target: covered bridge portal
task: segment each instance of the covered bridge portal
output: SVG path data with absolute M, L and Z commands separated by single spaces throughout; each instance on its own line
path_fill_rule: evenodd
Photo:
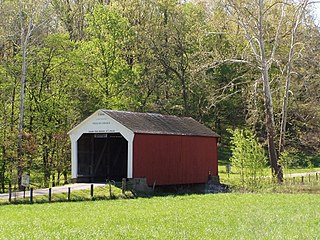
M 107 179 L 119 181 L 123 178 L 146 178 L 148 185 L 162 185 L 206 183 L 208 179 L 208 175 L 217 176 L 218 172 L 217 149 L 218 135 L 192 118 L 171 116 L 151 113 L 140 113 L 106 110 L 98 110 L 93 114 L 69 132 L 72 148 L 72 177 L 78 182 L 92 182 L 103 181 Z

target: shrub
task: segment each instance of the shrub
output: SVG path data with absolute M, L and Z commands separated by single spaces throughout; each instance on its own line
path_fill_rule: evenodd
M 232 152 L 231 161 L 232 165 L 240 172 L 240 178 L 242 186 L 249 189 L 253 190 L 261 186 L 261 177 L 263 174 L 263 170 L 266 166 L 267 160 L 264 149 L 263 149 L 262 145 L 257 142 L 256 137 L 253 132 L 247 129 L 236 129 L 234 130 L 228 130 L 232 133 L 231 142 L 232 146 L 231 148 Z

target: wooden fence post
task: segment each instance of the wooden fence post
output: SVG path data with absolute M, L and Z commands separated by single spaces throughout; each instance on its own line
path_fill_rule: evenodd
M 68 201 L 70 201 L 71 189 L 72 188 L 68 187 Z
M 301 183 L 304 183 L 304 176 L 301 176 Z
M 12 192 L 11 185 L 9 185 L 9 203 L 11 203 L 12 196 Z
M 125 194 L 126 188 L 126 178 L 122 178 L 122 194 Z
M 91 189 L 90 194 L 92 198 L 94 194 L 94 186 L 95 185 L 91 184 Z
M 109 194 L 110 200 L 112 197 L 112 191 L 111 182 L 109 180 Z
M 32 205 L 33 201 L 33 188 L 30 188 L 30 202 Z
M 50 204 L 52 197 L 52 188 L 49 188 L 49 191 L 48 198 Z
M 316 173 L 316 179 L 318 182 L 318 173 Z

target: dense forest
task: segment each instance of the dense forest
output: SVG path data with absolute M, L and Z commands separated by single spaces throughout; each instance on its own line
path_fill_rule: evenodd
M 31 174 L 34 183 L 47 186 L 51 182 L 68 179 L 70 168 L 70 145 L 67 132 L 90 114 L 100 108 L 190 116 L 203 123 L 221 135 L 220 149 L 228 149 L 229 135 L 227 129 L 246 128 L 253 130 L 265 148 L 275 176 L 279 173 L 278 159 L 281 152 L 311 156 L 320 153 L 320 29 L 313 17 L 311 1 L 275 0 L 196 0 L 192 1 L 164 0 L 54 0 L 21 1 L 0 0 L 0 192 L 8 184 L 17 184 L 24 173 Z

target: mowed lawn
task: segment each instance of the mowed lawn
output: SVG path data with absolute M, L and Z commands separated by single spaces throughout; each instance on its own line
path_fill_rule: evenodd
M 0 206 L 0 239 L 320 239 L 320 195 L 314 194 L 239 194 L 229 193 L 227 194 L 217 194 L 161 197 L 100 201 L 77 202 L 25 205 L 10 205 Z

